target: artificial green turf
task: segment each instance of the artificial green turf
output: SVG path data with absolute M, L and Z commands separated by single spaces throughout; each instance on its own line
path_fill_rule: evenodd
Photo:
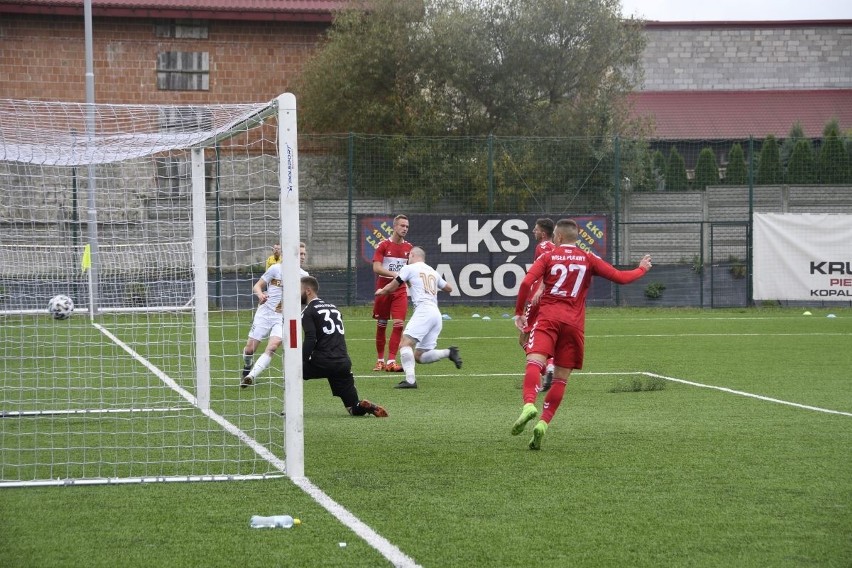
M 419 390 L 392 389 L 402 374 L 372 373 L 374 323 L 363 309 L 345 310 L 346 329 L 361 395 L 387 407 L 390 418 L 350 418 L 322 380 L 305 383 L 305 473 L 313 483 L 422 566 L 848 566 L 852 555 L 852 416 L 824 413 L 674 382 L 654 391 L 612 392 L 625 372 L 646 372 L 852 414 L 852 312 L 815 310 L 810 318 L 793 309 L 705 310 L 588 310 L 586 367 L 571 378 L 562 404 L 538 453 L 527 450 L 531 428 L 516 438 L 508 433 L 521 407 L 520 380 L 524 363 L 514 328 L 501 308 L 451 309 L 440 345 L 459 344 L 465 364 L 460 372 L 448 361 L 417 367 Z M 0 489 L 0 557 L 4 566 L 376 566 L 388 562 L 286 479 L 246 482 Z M 256 433 L 264 430 L 271 407 L 265 392 L 236 394 L 224 367 L 213 394 L 215 406 Z M 238 364 L 246 317 L 224 316 L 213 353 L 222 353 L 220 367 Z M 261 531 L 248 528 L 250 515 L 288 513 L 303 517 L 304 526 L 286 531 Z M 471 318 L 474 311 L 493 319 Z

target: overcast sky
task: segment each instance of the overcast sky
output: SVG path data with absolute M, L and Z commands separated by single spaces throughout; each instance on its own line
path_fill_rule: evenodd
M 679 0 L 622 0 L 623 15 L 634 15 L 643 19 L 667 21 L 753 21 L 776 20 L 830 20 L 845 19 L 852 20 L 852 0 L 703 0 L 699 1 Z

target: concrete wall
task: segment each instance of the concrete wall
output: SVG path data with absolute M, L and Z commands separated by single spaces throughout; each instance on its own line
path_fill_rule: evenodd
M 703 192 L 662 192 L 625 194 L 620 220 L 622 224 L 620 238 L 623 247 L 620 262 L 631 262 L 647 252 L 653 255 L 658 264 L 690 263 L 695 255 L 701 255 L 705 258 L 726 259 L 730 257 L 745 258 L 746 234 L 742 224 L 749 220 L 749 187 L 712 186 Z M 852 214 L 852 186 L 785 186 L 755 186 L 753 197 L 753 212 Z
M 642 90 L 650 91 L 796 89 L 832 89 L 852 87 L 852 25 L 779 22 L 774 23 L 731 24 L 711 23 L 650 24 L 646 30 L 647 45 L 642 58 L 646 76 Z

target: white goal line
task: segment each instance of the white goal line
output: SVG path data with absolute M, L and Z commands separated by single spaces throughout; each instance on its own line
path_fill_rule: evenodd
M 93 323 L 94 327 L 100 331 L 137 361 L 143 365 L 169 387 L 206 416 L 221 426 L 228 432 L 235 436 L 282 473 L 286 473 L 286 467 L 285 462 L 232 423 L 211 409 L 204 409 L 198 406 L 196 397 L 176 383 L 173 379 L 105 328 L 99 324 Z
M 155 476 L 120 478 L 65 479 L 10 482 L 0 482 L 0 488 L 25 487 L 66 486 L 109 485 L 137 484 L 144 483 L 187 482 L 202 482 L 275 479 L 285 477 L 283 474 L 253 474 L 251 475 L 210 475 L 188 476 Z
M 111 314 L 142 312 L 149 313 L 155 312 L 159 313 L 164 312 L 191 312 L 194 308 L 193 302 L 194 296 L 185 305 L 179 306 L 158 306 L 136 307 L 110 307 L 98 306 L 99 313 L 113 313 Z M 0 310 L 0 315 L 48 315 L 47 309 L 21 309 L 19 310 Z M 74 307 L 73 313 L 89 313 L 89 308 L 85 305 Z
M 0 411 L 0 418 L 11 417 L 45 416 L 62 415 L 79 415 L 102 414 L 141 413 L 172 412 L 178 411 L 194 410 L 194 407 L 163 407 L 161 408 L 127 408 L 105 409 L 77 409 L 55 410 L 6 411 Z
M 341 505 L 335 501 L 306 477 L 291 477 L 290 480 L 341 522 L 398 568 L 420 568 L 416 562 Z M 282 473 L 286 473 L 286 463 L 223 417 L 211 410 L 198 407 L 195 397 L 181 387 L 171 378 L 102 326 L 93 324 L 100 331 L 135 359 L 146 367 L 166 384 L 204 414 L 222 426 L 225 430 L 234 435 Z M 223 479 L 246 479 L 246 476 L 234 476 Z M 193 479 L 179 479 L 177 481 L 183 480 L 192 481 Z M 151 480 L 158 481 L 159 477 Z

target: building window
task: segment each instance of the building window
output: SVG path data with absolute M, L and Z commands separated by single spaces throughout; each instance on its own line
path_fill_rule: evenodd
M 181 157 L 166 156 L 155 158 L 157 177 L 157 184 L 160 195 L 164 197 L 178 197 L 189 194 L 190 174 L 190 165 L 188 161 Z
M 209 54 L 205 52 L 160 52 L 157 58 L 157 89 L 162 90 L 201 90 L 205 91 L 209 90 Z
M 179 152 L 175 154 L 162 155 L 155 158 L 158 191 L 162 197 L 181 197 L 189 195 L 191 180 L 191 161 L 187 153 Z M 181 133 L 205 131 L 210 131 L 213 127 L 213 117 L 211 109 L 191 106 L 170 106 L 160 108 L 158 118 L 158 130 L 163 133 Z M 213 181 L 211 161 L 205 161 L 205 186 L 208 194 Z
M 155 158 L 157 190 L 160 198 L 185 198 L 191 195 L 191 159 L 184 155 L 161 155 Z M 205 163 L 205 196 L 212 196 L 215 189 L 214 161 L 207 159 Z
M 207 20 L 183 19 L 176 19 L 174 20 L 158 20 L 155 24 L 155 36 L 161 38 L 190 39 L 208 39 L 209 26 Z

